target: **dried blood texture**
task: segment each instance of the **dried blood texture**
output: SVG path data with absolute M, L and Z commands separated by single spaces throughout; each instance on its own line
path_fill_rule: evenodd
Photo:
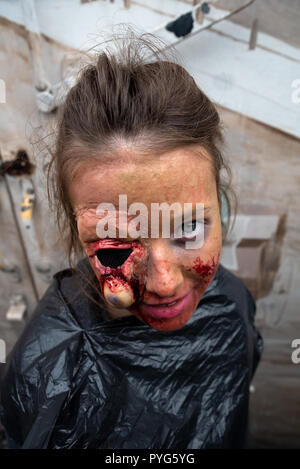
M 107 300 L 115 306 L 123 308 L 129 307 L 141 297 L 144 287 L 144 279 L 146 272 L 145 260 L 146 258 L 146 249 L 137 241 L 125 243 L 109 239 L 104 240 L 100 240 L 90 244 L 87 251 L 90 258 L 97 273 L 102 293 Z M 99 249 L 126 249 L 128 248 L 132 249 L 132 252 L 124 263 L 116 268 L 101 265 L 96 254 Z
M 196 272 L 201 278 L 205 287 L 207 287 L 215 274 L 218 267 L 220 255 L 216 255 L 218 256 L 213 256 L 209 262 L 204 263 L 201 259 L 202 258 L 198 257 L 194 260 L 194 264 L 192 268 L 187 270 L 192 270 Z

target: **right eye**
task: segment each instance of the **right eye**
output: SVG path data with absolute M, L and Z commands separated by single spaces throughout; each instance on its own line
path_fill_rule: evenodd
M 130 248 L 126 248 L 124 249 L 99 249 L 96 253 L 96 255 L 101 264 L 105 267 L 116 268 L 124 264 L 124 263 L 128 258 L 132 252 L 133 250 Z

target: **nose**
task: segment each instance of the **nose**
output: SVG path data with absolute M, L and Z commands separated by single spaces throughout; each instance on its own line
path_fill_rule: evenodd
M 148 266 L 145 284 L 145 288 L 144 301 L 150 303 L 152 299 L 156 296 L 169 298 L 178 296 L 177 295 L 178 290 L 183 283 L 184 279 L 180 266 L 177 259 L 172 253 L 165 240 L 163 239 L 156 240 L 152 240 L 149 250 Z

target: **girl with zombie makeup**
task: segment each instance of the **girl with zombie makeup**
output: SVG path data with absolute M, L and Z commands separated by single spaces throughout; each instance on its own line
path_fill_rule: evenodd
M 245 284 L 220 264 L 221 245 L 227 230 L 221 216 L 225 201 L 230 211 L 230 185 L 221 181 L 221 171 L 230 173 L 221 153 L 223 139 L 219 115 L 215 107 L 181 64 L 161 51 L 156 38 L 148 34 L 138 37 L 132 34 L 116 42 L 114 51 L 102 50 L 93 62 L 84 67 L 59 111 L 57 139 L 48 174 L 50 200 L 55 203 L 58 225 L 68 246 L 70 267 L 56 274 L 12 352 L 1 393 L 1 417 L 10 445 L 22 448 L 96 448 L 108 449 L 137 448 L 183 449 L 247 447 L 249 387 L 262 353 L 262 337 L 254 325 L 255 303 Z M 153 211 L 156 206 L 190 208 L 177 236 L 174 221 L 176 210 L 170 210 L 170 231 L 166 237 L 160 224 L 155 234 Z M 187 242 L 195 240 L 199 233 L 203 234 L 201 244 L 188 250 Z M 200 218 L 194 209 L 199 202 L 204 209 Z

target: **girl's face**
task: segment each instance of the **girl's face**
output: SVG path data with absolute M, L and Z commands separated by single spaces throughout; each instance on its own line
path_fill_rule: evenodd
M 109 160 L 109 165 L 96 162 L 83 167 L 73 180 L 69 188 L 72 205 L 76 215 L 79 238 L 93 270 L 99 281 L 99 286 L 109 312 L 115 317 L 133 314 L 154 329 L 165 331 L 180 329 L 188 322 L 208 286 L 213 278 L 219 263 L 222 239 L 220 215 L 215 177 L 209 155 L 200 147 L 202 155 L 196 154 L 186 147 L 167 152 L 158 157 L 139 158 L 128 149 L 120 150 L 116 159 Z M 197 229 L 200 225 L 193 222 L 180 239 L 172 236 L 172 223 L 169 237 L 155 237 L 151 236 L 151 208 L 153 203 L 180 204 L 183 213 L 185 203 L 204 204 L 204 242 L 199 249 L 186 249 L 186 241 L 195 239 L 190 235 L 197 234 Z M 116 217 L 116 236 L 99 239 L 96 229 L 98 221 L 104 216 L 95 211 L 102 202 L 113 204 L 116 210 L 115 215 L 119 215 L 124 208 L 119 206 L 119 195 L 127 195 L 127 206 L 137 202 L 147 207 L 149 213 L 147 220 L 148 236 L 132 239 L 129 235 L 120 237 L 120 219 L 128 227 L 130 221 L 139 214 L 126 213 L 125 219 Z M 119 266 L 105 263 L 102 256 L 114 252 L 110 249 L 118 249 L 125 262 Z M 120 292 L 126 306 L 121 309 L 113 307 L 108 300 L 115 290 Z M 108 211 L 104 214 L 109 217 L 113 212 Z M 188 220 L 196 220 L 193 215 Z M 171 221 L 174 215 L 171 211 Z M 190 233 L 190 228 L 196 231 Z

